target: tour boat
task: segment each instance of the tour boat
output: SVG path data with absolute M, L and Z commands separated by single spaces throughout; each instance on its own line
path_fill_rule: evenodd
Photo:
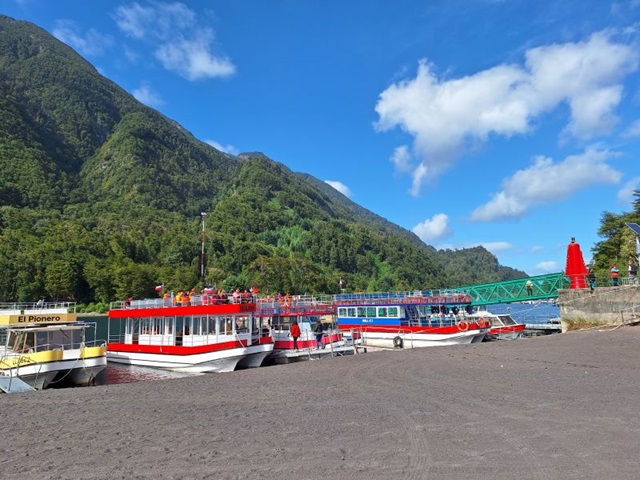
M 526 327 L 526 325 L 515 321 L 509 313 L 495 314 L 485 310 L 478 310 L 467 316 L 472 321 L 487 323 L 491 326 L 485 338 L 487 340 L 499 339 L 500 340 L 514 340 L 522 337 Z
M 406 349 L 435 346 L 466 344 L 481 342 L 489 330 L 489 325 L 482 322 L 462 319 L 462 310 L 470 309 L 471 299 L 465 292 L 449 291 L 415 291 L 409 292 L 348 294 L 335 295 L 338 328 L 353 338 L 354 343 L 363 347 L 394 348 Z
M 335 356 L 340 356 L 353 353 L 353 348 L 347 345 L 342 332 L 334 328 L 332 320 L 335 313 L 335 309 L 332 297 L 293 296 L 276 299 L 264 298 L 258 301 L 257 314 L 266 319 L 272 330 L 274 345 L 273 352 L 267 360 L 272 363 L 283 364 L 306 360 L 312 360 Z M 290 332 L 291 326 L 296 321 L 300 329 L 300 335 L 295 346 Z M 323 325 L 321 338 L 319 343 L 315 331 L 318 320 Z
M 178 303 L 169 298 L 124 301 L 113 303 L 108 313 L 109 321 L 107 352 L 108 360 L 112 362 L 151 367 L 190 373 L 229 372 L 237 368 L 258 368 L 273 349 L 273 340 L 269 327 L 261 324 L 261 318 L 254 315 L 256 307 L 253 297 L 238 299 L 220 299 L 208 294 L 190 296 L 189 301 Z
M 1 388 L 6 391 L 25 383 L 33 389 L 40 390 L 58 382 L 76 385 L 86 385 L 93 382 L 97 374 L 107 367 L 106 342 L 96 340 L 96 324 L 92 322 L 78 322 L 74 303 L 47 303 L 40 301 L 36 303 L 24 303 L 0 304 L 0 372 Z M 13 385 L 15 379 L 20 380 Z

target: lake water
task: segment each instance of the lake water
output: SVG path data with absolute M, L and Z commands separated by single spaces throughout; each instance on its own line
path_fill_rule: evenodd
M 560 317 L 560 309 L 558 305 L 546 302 L 531 303 L 533 304 L 518 303 L 490 305 L 486 308 L 489 312 L 498 314 L 505 313 L 509 313 L 518 323 L 533 324 L 539 324 L 546 323 L 550 319 Z

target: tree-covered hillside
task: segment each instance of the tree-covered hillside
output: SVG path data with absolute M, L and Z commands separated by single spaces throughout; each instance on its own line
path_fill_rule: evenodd
M 87 303 L 106 302 L 127 296 L 150 296 L 159 282 L 174 290 L 211 283 L 226 289 L 257 284 L 263 291 L 301 293 L 337 292 L 340 277 L 348 290 L 387 290 L 448 287 L 520 277 L 525 274 L 499 265 L 495 257 L 482 248 L 442 252 L 424 244 L 412 233 L 355 204 L 323 182 L 305 174 L 295 172 L 257 152 L 232 157 L 199 141 L 175 122 L 146 107 L 102 75 L 74 51 L 34 25 L 0 16 L 0 301 L 63 298 Z M 201 277 L 202 216 L 205 211 L 205 276 Z

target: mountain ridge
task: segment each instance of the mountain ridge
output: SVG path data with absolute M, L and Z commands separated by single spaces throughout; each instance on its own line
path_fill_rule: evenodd
M 140 103 L 67 46 L 33 24 L 0 16 L 0 267 L 0 299 L 71 298 L 89 303 L 133 296 L 153 295 L 155 283 L 163 283 L 177 289 L 210 283 L 226 289 L 259 284 L 264 290 L 297 293 L 337 292 L 339 278 L 353 291 L 452 287 L 478 281 L 495 281 L 526 276 L 523 272 L 499 265 L 495 257 L 483 248 L 441 251 L 423 243 L 415 234 L 358 205 L 322 181 L 306 173 L 297 173 L 260 152 L 245 152 L 234 157 L 200 141 L 177 122 Z M 205 241 L 205 265 L 201 265 L 201 241 Z

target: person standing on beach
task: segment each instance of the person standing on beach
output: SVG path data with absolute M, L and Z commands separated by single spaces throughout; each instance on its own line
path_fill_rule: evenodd
M 297 351 L 298 349 L 298 337 L 299 339 L 301 333 L 300 328 L 296 320 L 294 320 L 290 328 L 290 333 L 293 339 L 293 349 Z
M 610 269 L 610 274 L 613 286 L 618 286 L 619 271 L 615 265 L 616 264 L 611 264 Z

